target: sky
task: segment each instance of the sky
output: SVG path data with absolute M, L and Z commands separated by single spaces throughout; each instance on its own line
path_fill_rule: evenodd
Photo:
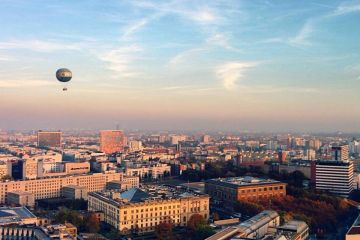
M 187 0 L 164 1 L 100 0 L 42 0 L 0 0 L 0 129 L 100 129 L 113 128 L 117 125 L 124 129 L 197 130 L 276 131 L 360 131 L 360 1 L 299 1 L 215 0 L 209 1 Z M 68 85 L 68 91 L 62 91 L 63 85 L 55 80 L 55 71 L 63 66 L 73 71 L 73 78 Z

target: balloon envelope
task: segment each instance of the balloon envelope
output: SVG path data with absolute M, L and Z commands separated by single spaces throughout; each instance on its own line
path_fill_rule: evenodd
M 58 80 L 58 81 L 62 82 L 66 82 L 70 81 L 72 77 L 72 73 L 69 69 L 63 68 L 56 70 L 56 77 Z

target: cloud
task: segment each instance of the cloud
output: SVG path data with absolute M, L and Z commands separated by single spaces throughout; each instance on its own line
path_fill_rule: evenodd
M 360 3 L 350 4 L 352 3 L 341 3 L 335 10 L 332 15 L 333 16 L 338 16 L 347 14 L 351 13 L 358 12 L 360 11 Z
M 295 37 L 289 39 L 289 44 L 292 45 L 311 45 L 309 38 L 314 31 L 313 21 L 311 20 L 307 20 Z
M 190 7 L 179 6 L 178 1 L 173 1 L 169 3 L 156 4 L 156 3 L 145 1 L 130 1 L 136 7 L 147 9 L 150 9 L 162 14 L 162 15 L 166 15 L 173 14 L 184 19 L 190 20 L 198 24 L 204 25 L 217 23 L 220 18 L 215 12 L 214 10 L 208 7 L 204 6 L 190 8 Z
M 32 87 L 37 87 L 54 85 L 54 83 L 48 81 L 34 80 L 4 80 L 0 81 L 0 88 L 15 88 Z
M 16 60 L 12 57 L 7 56 L 3 55 L 0 55 L 0 62 L 5 62 L 12 61 Z
M 215 23 L 218 19 L 217 15 L 215 14 L 213 10 L 206 8 L 202 8 L 204 9 L 200 9 L 193 11 L 184 11 L 178 10 L 174 12 L 178 14 L 181 16 L 192 20 L 200 24 L 210 24 Z
M 243 85 L 238 88 L 244 93 L 244 92 L 249 93 L 276 93 L 281 92 L 290 93 L 288 92 L 295 93 L 319 93 L 319 89 L 315 88 L 297 87 L 288 86 L 286 87 L 277 86 L 267 85 L 256 85 L 255 87 L 253 86 L 245 86 Z
M 303 46 L 307 45 L 311 45 L 309 39 L 311 36 L 315 31 L 315 26 L 322 22 L 332 18 L 352 13 L 359 12 L 360 12 L 360 3 L 342 3 L 332 12 L 328 13 L 315 17 L 309 19 L 305 21 L 304 25 L 302 27 L 295 37 L 289 39 L 288 42 L 291 45 L 303 45 Z
M 21 49 L 25 49 L 33 51 L 44 52 L 50 52 L 66 50 L 80 50 L 81 48 L 76 44 L 70 44 L 53 41 L 35 40 L 11 40 L 13 41 L 0 42 L 0 49 L 4 50 Z
M 258 65 L 258 63 L 254 62 L 229 62 L 220 66 L 216 69 L 216 73 L 217 77 L 221 79 L 222 82 L 225 89 L 229 90 L 233 90 L 237 87 L 237 83 L 242 80 L 245 71 L 250 68 L 254 67 Z
M 146 25 L 148 24 L 149 20 L 150 19 L 144 18 L 143 18 L 127 26 L 124 30 L 124 32 L 121 38 L 124 40 L 128 40 L 130 36 L 134 34 L 134 33 L 138 31 Z
M 142 51 L 142 48 L 140 46 L 134 44 L 129 46 L 123 47 L 115 48 L 104 53 L 99 55 L 99 59 L 107 64 L 107 68 L 115 73 L 115 77 L 119 77 L 128 78 L 136 76 L 138 74 L 131 66 L 134 61 L 139 58 L 134 54 Z
M 187 50 L 182 52 L 178 54 L 174 57 L 171 60 L 170 58 L 169 64 L 170 66 L 174 66 L 178 64 L 182 63 L 186 60 L 189 59 L 200 52 L 206 51 L 206 49 L 204 48 L 192 48 L 194 49 Z

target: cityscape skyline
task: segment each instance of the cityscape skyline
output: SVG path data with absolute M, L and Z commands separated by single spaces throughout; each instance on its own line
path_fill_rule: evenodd
M 357 105 L 360 73 L 357 40 L 360 32 L 356 23 L 359 19 L 360 1 L 337 1 L 325 2 L 309 1 L 305 3 L 257 1 L 174 1 L 165 3 L 161 1 L 80 1 L 72 2 L 18 1 L 0 1 L 0 25 L 2 32 L 0 39 L 0 107 L 2 114 L 0 129 L 41 129 L 45 126 L 52 129 L 69 129 L 80 128 L 113 129 L 118 122 L 121 129 L 272 131 L 358 132 L 360 111 Z M 55 77 L 55 70 L 61 67 L 72 69 L 73 79 L 67 92 L 61 92 Z

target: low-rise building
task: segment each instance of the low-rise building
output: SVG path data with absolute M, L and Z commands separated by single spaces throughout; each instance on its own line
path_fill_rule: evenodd
M 124 172 L 126 176 L 137 176 L 141 178 L 151 178 L 156 179 L 162 177 L 166 175 L 170 175 L 171 170 L 171 166 L 167 164 L 157 163 L 158 164 L 140 165 L 135 165 L 126 167 L 125 172 Z
M 206 240 L 230 240 L 234 239 L 259 240 L 309 240 L 309 227 L 305 222 L 292 220 L 280 226 L 280 217 L 278 213 L 274 211 L 270 210 L 266 210 L 253 217 L 246 221 L 234 226 L 228 227 L 207 238 Z
M 176 187 L 148 185 L 141 189 L 135 187 L 123 192 L 97 192 L 89 193 L 88 202 L 88 207 L 89 211 L 100 211 L 104 212 L 104 221 L 121 231 L 125 233 L 131 231 L 141 231 L 139 232 L 153 231 L 158 224 L 162 222 L 171 222 L 176 226 L 186 226 L 192 215 L 199 214 L 207 221 L 209 217 L 209 196 L 205 194 L 201 194 L 187 191 L 186 188 Z
M 40 199 L 53 198 L 61 196 L 61 191 L 62 187 L 70 185 L 75 185 L 82 186 L 86 187 L 89 192 L 96 191 L 101 191 L 106 189 L 106 183 L 115 180 L 122 181 L 123 177 L 123 173 L 92 173 L 94 174 L 73 175 L 50 178 L 36 179 L 31 180 L 15 181 L 0 182 L 0 204 L 3 204 L 7 202 L 7 196 L 9 192 L 20 191 L 24 191 L 29 192 L 34 194 L 35 200 Z
M 64 223 L 66 224 L 61 224 L 41 226 L 38 227 L 34 226 L 0 226 L 0 239 L 4 239 L 39 240 L 77 240 L 77 228 L 73 225 L 69 223 Z
M 346 232 L 345 240 L 356 240 L 360 239 L 360 214 L 356 219 L 353 224 L 349 229 L 347 233 Z
M 88 192 L 87 188 L 85 186 L 71 185 L 67 185 L 69 186 L 64 186 L 61 191 L 62 191 L 62 196 L 69 199 L 82 199 L 87 200 L 87 196 Z
M 9 192 L 7 196 L 7 204 L 11 205 L 14 204 L 16 205 L 33 207 L 35 206 L 35 199 L 34 194 L 24 191 L 12 191 L 14 192 Z
M 116 181 L 118 180 L 108 182 L 106 188 L 109 190 L 126 190 L 132 188 L 138 188 L 139 186 L 139 177 L 135 176 L 123 176 L 123 180 L 121 181 Z
M 211 196 L 214 200 L 226 202 L 232 204 L 242 200 L 248 201 L 266 198 L 278 197 L 282 197 L 286 195 L 286 184 L 275 180 L 269 179 L 263 179 L 251 177 L 233 177 L 235 178 L 212 179 L 205 181 L 205 192 Z
M 280 225 L 280 217 L 278 213 L 274 211 L 268 211 L 264 211 L 246 221 L 241 223 L 238 225 L 226 228 L 223 230 L 207 238 L 206 240 L 226 240 L 243 238 L 252 239 L 257 238 L 255 239 L 260 239 L 268 233 L 270 229 L 274 229 Z
M 37 217 L 25 207 L 0 207 L 0 226 L 15 225 L 13 224 L 22 225 L 36 225 L 37 223 Z

